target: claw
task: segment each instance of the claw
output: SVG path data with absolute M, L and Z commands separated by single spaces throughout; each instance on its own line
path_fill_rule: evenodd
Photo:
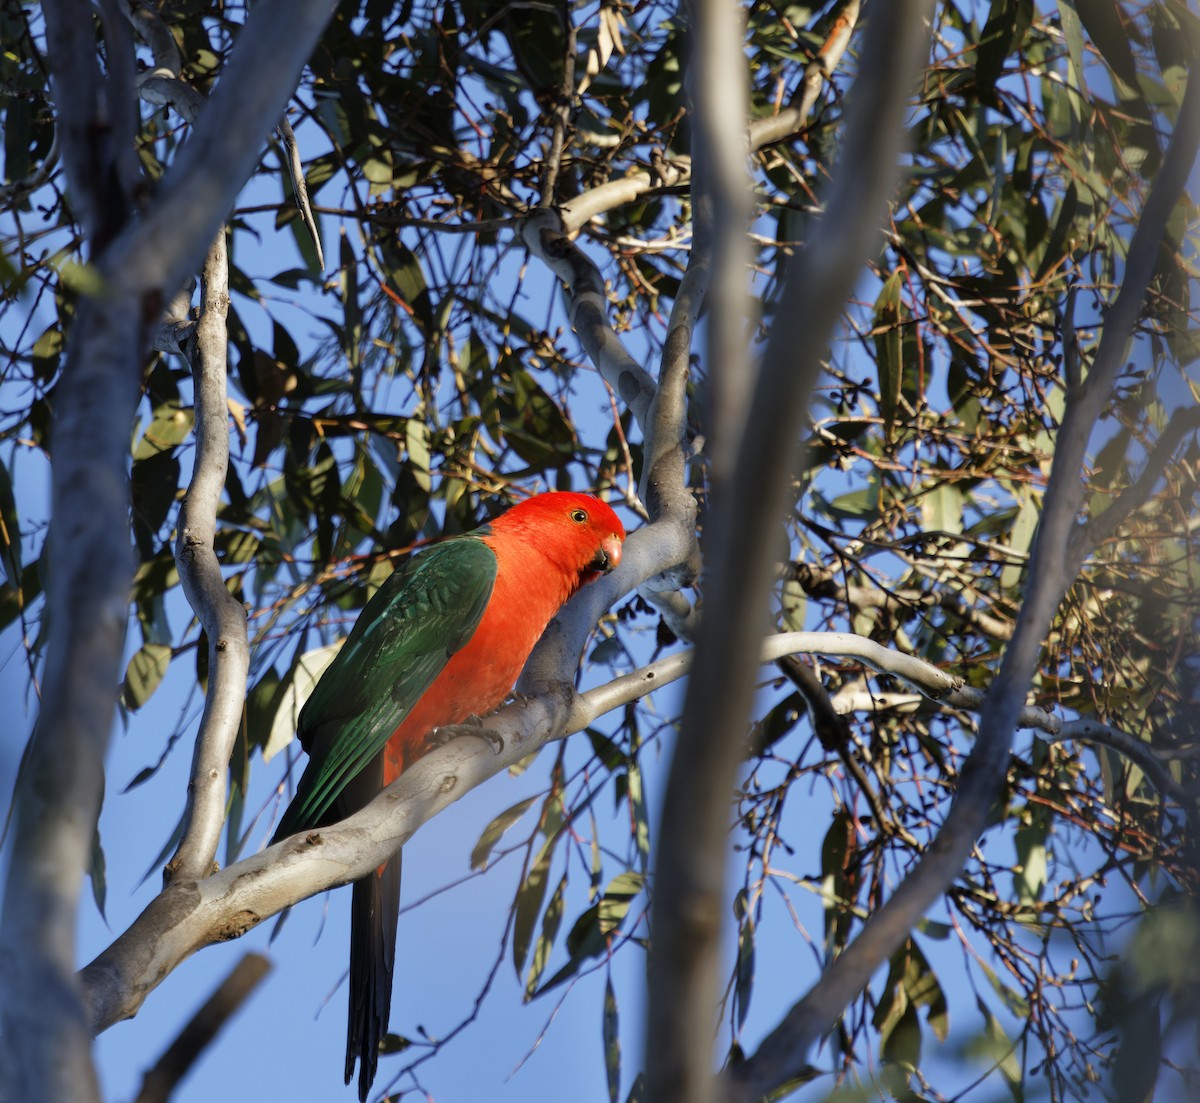
M 464 736 L 471 736 L 486 741 L 497 755 L 504 749 L 504 740 L 495 732 L 485 727 L 482 719 L 476 715 L 471 715 L 459 724 L 445 726 L 433 729 L 427 737 L 426 744 L 429 750 L 446 745 L 455 739 Z

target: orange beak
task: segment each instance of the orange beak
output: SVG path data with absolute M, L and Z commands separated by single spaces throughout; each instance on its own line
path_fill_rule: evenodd
M 615 534 L 611 534 L 602 540 L 590 565 L 593 570 L 606 573 L 620 565 L 622 554 L 622 539 Z

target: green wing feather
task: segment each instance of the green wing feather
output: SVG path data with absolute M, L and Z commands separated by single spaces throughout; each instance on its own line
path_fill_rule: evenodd
M 299 715 L 298 736 L 311 758 L 274 838 L 278 839 L 322 824 L 348 786 L 381 752 L 391 735 L 451 658 L 474 634 L 490 598 L 497 571 L 497 559 L 489 547 L 478 539 L 467 537 L 448 541 L 404 560 L 369 601 L 337 656 L 322 676 Z

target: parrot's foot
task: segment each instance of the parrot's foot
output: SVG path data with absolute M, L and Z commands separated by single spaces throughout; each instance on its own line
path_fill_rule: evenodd
M 496 755 L 504 750 L 504 741 L 498 734 L 484 726 L 484 722 L 478 715 L 471 715 L 460 723 L 437 728 L 430 732 L 427 742 L 429 749 L 443 746 L 460 737 L 467 736 L 478 738 L 488 743 Z

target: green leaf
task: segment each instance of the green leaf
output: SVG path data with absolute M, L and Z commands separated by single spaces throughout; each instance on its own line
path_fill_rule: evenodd
M 515 804 L 497 815 L 485 828 L 470 855 L 470 865 L 472 869 L 478 870 L 486 868 L 491 852 L 504 833 L 516 824 L 537 798 L 529 797 Z
M 926 1008 L 928 1022 L 939 1041 L 945 1042 L 949 1029 L 948 1002 L 937 976 L 917 944 L 910 939 L 908 945 L 907 959 L 903 981 L 905 991 L 911 1006 L 917 1009 Z
M 1079 89 L 1086 95 L 1087 87 L 1084 59 L 1084 43 L 1082 23 L 1075 5 L 1075 0 L 1057 0 L 1060 22 L 1067 46 L 1070 62 L 1072 79 Z
M 898 1016 L 884 1037 L 881 1047 L 881 1056 L 882 1060 L 895 1064 L 907 1071 L 916 1069 L 920 1065 L 921 1045 L 921 1026 L 916 1007 L 909 1003 L 904 1003 Z
M 93 833 L 89 870 L 89 875 L 92 887 L 93 897 L 101 918 L 107 923 L 107 919 L 105 911 L 106 899 L 106 860 L 98 827 Z
M 617 931 L 623 922 L 633 900 L 640 892 L 645 880 L 642 874 L 632 871 L 627 871 L 612 880 L 599 901 L 587 909 L 578 917 L 566 939 L 569 960 L 534 995 L 541 995 L 576 975 L 583 962 L 604 952 L 610 936 Z
M 260 678 L 247 694 L 245 724 L 250 746 L 264 747 L 273 722 L 280 705 L 285 687 L 277 669 L 272 665 Z
M 1036 814 L 1030 815 L 1030 822 L 1019 827 L 1016 833 L 1015 842 L 1018 864 L 1013 873 L 1014 894 L 1023 905 L 1033 905 L 1037 903 L 1045 886 L 1048 867 L 1046 842 L 1049 828 L 1046 816 Z
M 128 709 L 137 710 L 150 698 L 163 679 L 172 656 L 172 648 L 165 644 L 147 643 L 131 658 L 126 672 L 122 696 L 123 703 Z
M 1022 1019 L 1027 1018 L 1029 1013 L 1028 1001 L 1013 989 L 1002 983 L 994 970 L 981 958 L 978 963 L 993 988 L 1003 1001 L 1010 1012 L 1015 1016 Z
M 545 898 L 550 865 L 558 836 L 554 836 L 544 842 L 524 879 L 518 888 L 514 902 L 515 912 L 513 925 L 512 948 L 514 965 L 519 979 L 527 958 L 535 924 Z
M 1014 49 L 1019 47 L 1032 22 L 1034 7 L 1032 0 L 998 0 L 990 5 L 988 18 L 980 37 L 975 68 L 976 86 L 981 100 L 986 103 L 995 103 L 995 86 L 1000 77 L 1005 60 Z
M 641 892 L 645 879 L 644 874 L 634 871 L 627 871 L 614 878 L 605 891 L 599 905 L 599 930 L 602 935 L 607 936 L 619 928 L 622 924 L 632 902 Z
M 1024 1093 L 1020 1062 L 1013 1044 L 996 1018 L 981 998 L 977 997 L 977 1005 L 984 1018 L 984 1028 L 982 1034 L 971 1040 L 965 1047 L 967 1054 L 1000 1070 L 1003 1076 L 1015 1103 L 1024 1103 Z
M 847 939 L 852 919 L 851 905 L 855 902 L 851 897 L 854 892 L 847 868 L 852 859 L 854 827 L 845 809 L 836 811 L 823 841 L 821 856 L 821 894 L 824 905 L 825 947 L 826 959 L 831 960 Z
M 880 498 L 880 480 L 874 472 L 868 479 L 868 486 L 862 489 L 850 491 L 839 496 L 831 502 L 824 502 L 825 510 L 831 517 L 841 520 L 874 520 L 879 516 Z
M 56 323 L 43 332 L 34 344 L 32 350 L 32 366 L 36 377 L 43 382 L 51 380 L 56 372 L 61 358 L 64 346 L 64 339 L 61 326 Z
M 104 279 L 99 270 L 93 265 L 72 260 L 67 260 L 59 267 L 59 274 L 64 286 L 80 296 L 101 297 L 105 289 Z
M 594 665 L 610 665 L 619 660 L 623 652 L 620 641 L 614 635 L 606 638 L 602 638 L 589 655 L 588 662 Z
M 808 597 L 800 583 L 794 580 L 789 580 L 783 583 L 781 599 L 782 625 L 785 631 L 794 632 L 804 631 L 806 621 Z
M 916 929 L 925 936 L 939 941 L 944 941 L 948 939 L 954 930 L 950 925 L 925 918 L 921 918 L 916 925 Z
M 383 249 L 388 267 L 389 283 L 400 298 L 412 321 L 426 334 L 430 333 L 433 327 L 432 305 L 427 282 L 420 260 L 410 249 L 393 240 Z
M 757 727 L 756 750 L 761 753 L 772 746 L 795 729 L 800 720 L 807 714 L 807 704 L 800 692 L 794 692 L 772 707 Z
M 1134 93 L 1138 86 L 1137 66 L 1120 10 L 1115 0 L 1075 0 L 1073 5 L 1079 18 L 1109 67 L 1112 74 L 1119 82 L 1119 92 L 1124 99 Z
M 753 989 L 755 968 L 755 923 L 743 889 L 735 896 L 734 907 L 735 915 L 739 921 L 737 958 L 735 971 L 734 996 L 735 1021 L 739 1030 L 743 1027 L 749 1008 Z
M 1001 572 L 1000 583 L 1003 590 L 1012 590 L 1018 585 L 1025 573 L 1027 562 L 1027 556 L 1033 541 L 1041 514 L 1041 502 L 1039 497 L 1025 490 L 1008 540 L 1008 546 L 1015 554 L 1005 565 Z
M 414 417 L 407 420 L 405 435 L 407 450 L 407 466 L 417 484 L 426 492 L 430 491 L 432 485 L 430 476 L 431 464 L 430 433 L 423 419 Z
M 610 1103 L 616 1103 L 619 1097 L 621 1062 L 618 1010 L 611 975 L 607 975 L 604 994 L 602 1031 L 608 1092 Z
M 176 402 L 169 402 L 155 408 L 151 423 L 147 428 L 133 451 L 133 457 L 135 461 L 145 460 L 160 453 L 170 451 L 183 442 L 191 431 L 194 423 L 194 409 L 185 408 Z
M 526 981 L 523 998 L 527 1003 L 533 996 L 550 958 L 560 928 L 565 906 L 565 892 L 568 881 L 568 875 L 564 872 L 543 913 L 541 932 L 534 946 L 532 959 Z
M 634 838 L 639 860 L 639 865 L 643 873 L 648 872 L 650 852 L 649 831 L 649 819 L 645 801 L 642 776 L 636 755 L 631 755 L 627 763 L 626 774 L 627 794 L 631 815 Z
M 875 303 L 874 325 L 880 408 L 886 436 L 891 438 L 902 387 L 904 370 L 901 301 L 901 272 L 897 270 L 891 274 L 885 282 Z
M 345 641 L 340 639 L 331 644 L 309 651 L 298 657 L 281 692 L 276 698 L 276 690 L 264 685 L 263 693 L 271 695 L 261 699 L 259 715 L 266 719 L 268 712 L 267 706 L 279 701 L 270 720 L 269 733 L 263 742 L 260 733 L 251 732 L 251 743 L 261 744 L 263 761 L 267 762 L 294 740 L 300 712 L 324 671 L 331 663 Z
M 943 483 L 932 488 L 929 492 L 922 495 L 921 502 L 923 527 L 926 532 L 943 532 L 956 534 L 962 532 L 964 497 L 962 489 L 957 484 Z
M 18 518 L 10 473 L 5 465 L 0 462 L 0 562 L 10 585 L 19 593 L 22 585 L 22 557 L 20 524 Z
M 558 404 L 536 381 L 530 373 L 522 369 L 512 370 L 511 385 L 498 391 L 498 403 L 504 440 L 523 461 L 537 467 L 564 462 L 575 455 L 577 444 L 574 429 Z

